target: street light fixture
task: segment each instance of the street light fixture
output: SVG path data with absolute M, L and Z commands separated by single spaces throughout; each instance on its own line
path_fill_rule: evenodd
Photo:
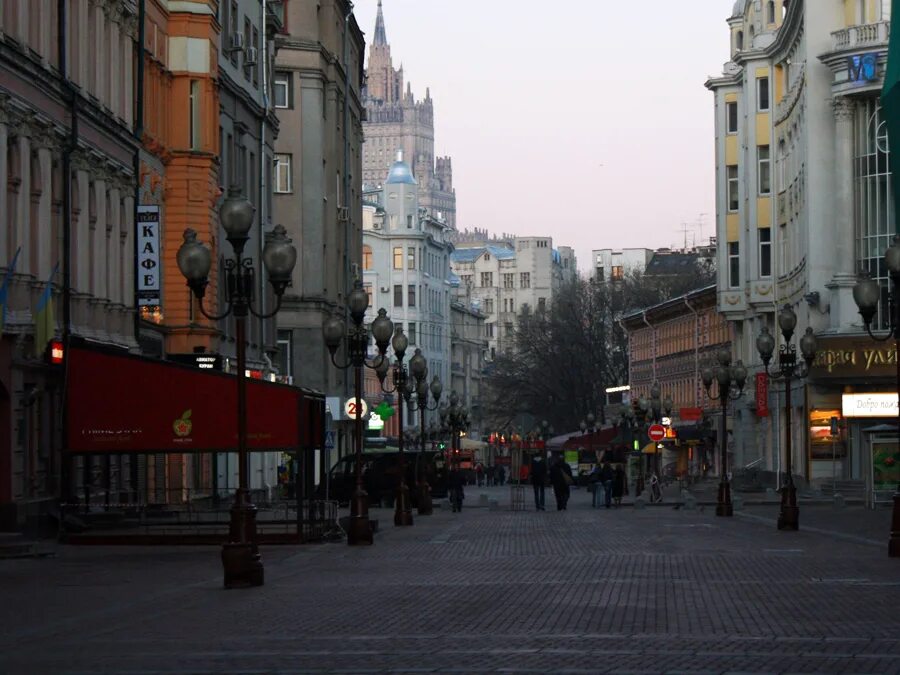
M 392 386 L 386 386 L 386 379 L 391 367 L 387 358 L 382 359 L 375 369 L 382 389 L 386 393 L 400 392 L 401 396 L 405 392 L 409 376 L 403 362 L 408 345 L 408 339 L 403 332 L 402 327 L 397 326 L 391 341 L 391 345 L 396 359 L 393 369 Z M 398 407 L 398 420 L 399 428 L 398 443 L 399 465 L 399 478 L 395 503 L 394 526 L 413 526 L 413 520 L 410 502 L 409 488 L 406 482 L 406 466 L 404 450 L 405 435 L 404 429 L 403 403 L 400 399 Z
M 779 349 L 779 370 L 775 372 L 770 371 L 769 366 L 775 347 L 775 340 L 765 325 L 756 341 L 757 350 L 763 362 L 767 376 L 773 379 L 783 379 L 785 383 L 786 454 L 786 484 L 781 487 L 781 506 L 777 525 L 778 529 L 797 530 L 799 526 L 799 510 L 792 470 L 792 406 L 791 402 L 792 378 L 805 378 L 816 356 L 817 343 L 811 327 L 807 328 L 803 337 L 799 341 L 800 349 L 805 364 L 799 364 L 797 360 L 797 348 L 791 341 L 797 322 L 797 316 L 789 305 L 785 305 L 778 316 L 778 322 L 784 342 Z
M 197 300 L 201 313 L 213 322 L 233 314 L 235 321 L 237 376 L 237 431 L 239 482 L 230 514 L 229 538 L 222 551 L 225 588 L 232 588 L 264 585 L 264 570 L 258 548 L 255 506 L 250 502 L 248 484 L 246 378 L 246 321 L 249 313 L 261 319 L 272 318 L 280 309 L 283 295 L 289 283 L 298 253 L 281 225 L 276 226 L 266 242 L 262 256 L 276 299 L 276 306 L 271 312 L 261 313 L 254 308 L 254 289 L 255 271 L 252 258 L 243 258 L 243 252 L 253 220 L 254 208 L 241 194 L 240 188 L 231 187 L 219 211 L 220 220 L 235 255 L 224 260 L 226 310 L 220 314 L 211 314 L 205 308 L 203 302 L 212 260 L 210 249 L 198 241 L 196 231 L 190 228 L 184 231 L 182 244 L 175 255 L 179 269 Z
M 370 545 L 374 542 L 368 514 L 368 496 L 364 488 L 362 476 L 363 420 L 361 413 L 362 403 L 362 375 L 364 366 L 376 371 L 386 360 L 386 353 L 395 329 L 383 308 L 379 309 L 376 319 L 372 322 L 371 331 L 376 343 L 378 355 L 373 361 L 368 361 L 369 329 L 363 323 L 368 304 L 368 295 L 358 280 L 354 289 L 349 295 L 348 306 L 353 325 L 347 328 L 344 321 L 336 316 L 328 318 L 323 325 L 323 336 L 333 364 L 340 369 L 354 369 L 354 391 L 356 406 L 355 424 L 356 448 L 356 485 L 351 505 L 350 524 L 348 534 L 348 545 Z M 348 349 L 348 360 L 344 363 L 337 363 L 336 352 L 345 339 Z
M 714 369 L 706 365 L 701 371 L 701 377 L 708 396 L 711 400 L 718 400 L 721 405 L 721 437 L 720 442 L 721 464 L 721 477 L 719 486 L 716 516 L 733 516 L 733 506 L 731 498 L 731 487 L 727 469 L 727 431 L 726 427 L 727 407 L 729 400 L 736 400 L 742 395 L 747 376 L 747 371 L 740 360 L 735 365 L 731 365 L 731 355 L 728 349 L 722 348 L 717 353 L 718 366 Z M 713 381 L 718 382 L 718 392 L 715 397 L 711 392 Z
M 891 282 L 891 290 L 889 294 L 889 309 L 888 332 L 882 336 L 875 336 L 871 325 L 876 313 L 881 295 L 881 288 L 877 281 L 866 274 L 861 275 L 853 290 L 853 296 L 864 322 L 868 335 L 876 341 L 883 342 L 893 339 L 895 343 L 895 358 L 897 370 L 895 387 L 900 398 L 900 236 L 894 236 L 891 246 L 885 251 L 884 260 Z M 893 497 L 893 506 L 891 530 L 888 551 L 890 557 L 900 557 L 900 482 Z M 900 438 L 900 408 L 898 408 L 898 438 Z
M 426 439 L 425 414 L 426 410 L 437 410 L 443 390 L 443 384 L 436 374 L 429 385 L 427 381 L 427 361 L 421 354 L 421 350 L 417 349 L 415 354 L 421 358 L 421 362 L 416 361 L 414 356 L 416 383 L 415 392 L 408 391 L 406 399 L 411 411 L 418 411 L 420 415 L 420 449 L 416 464 L 416 474 L 418 494 L 418 511 L 420 515 L 431 515 L 433 511 L 433 506 L 430 486 L 426 475 L 421 470 L 420 461 L 425 449 Z M 434 406 L 429 406 L 428 401 L 429 392 L 434 400 Z M 413 401 L 412 395 L 414 392 L 416 396 Z

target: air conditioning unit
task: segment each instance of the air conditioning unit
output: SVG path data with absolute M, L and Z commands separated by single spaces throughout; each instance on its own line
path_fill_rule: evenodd
M 338 218 L 339 222 L 349 222 L 349 207 L 338 207 Z
M 244 63 L 245 66 L 253 66 L 257 64 L 258 56 L 258 47 L 251 46 L 245 50 Z
M 244 49 L 244 34 L 240 32 L 236 32 L 231 35 L 230 43 L 230 47 L 227 51 L 231 52 L 240 51 Z

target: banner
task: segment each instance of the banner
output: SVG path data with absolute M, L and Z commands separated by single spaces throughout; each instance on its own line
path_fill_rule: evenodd
M 138 205 L 137 235 L 138 267 L 136 272 L 137 278 L 137 300 L 139 306 L 161 306 L 160 279 L 160 258 L 159 253 L 160 209 L 159 205 Z
M 768 377 L 766 373 L 756 373 L 756 413 L 757 417 L 769 417 L 768 398 Z

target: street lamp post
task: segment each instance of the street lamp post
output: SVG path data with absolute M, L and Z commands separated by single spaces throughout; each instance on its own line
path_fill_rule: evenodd
M 665 400 L 662 399 L 661 389 L 658 382 L 654 382 L 651 388 L 650 395 L 650 399 L 643 398 L 639 399 L 639 404 L 644 414 L 646 422 L 661 423 L 663 416 L 669 417 L 674 404 L 670 396 L 666 396 Z M 661 461 L 659 447 L 656 448 L 654 463 L 657 477 L 661 476 Z
M 885 251 L 884 262 L 891 280 L 891 289 L 889 297 L 890 314 L 888 324 L 888 332 L 882 336 L 877 336 L 873 333 L 871 324 L 876 313 L 881 295 L 881 289 L 877 281 L 866 275 L 862 276 L 853 290 L 853 296 L 865 324 L 866 330 L 871 338 L 880 341 L 894 340 L 896 368 L 896 389 L 900 398 L 900 236 L 895 236 L 890 247 Z M 888 549 L 889 557 L 900 557 L 900 481 L 893 497 L 892 523 Z M 900 408 L 898 408 L 898 442 L 900 442 Z
M 368 514 L 368 496 L 364 488 L 362 476 L 363 426 L 362 405 L 363 368 L 377 369 L 386 359 L 386 352 L 394 331 L 393 323 L 388 318 L 384 309 L 379 309 L 377 317 L 372 323 L 371 329 L 377 346 L 378 355 L 373 362 L 368 362 L 369 330 L 364 324 L 365 313 L 368 307 L 368 295 L 358 280 L 348 299 L 349 311 L 353 325 L 348 329 L 343 320 L 334 315 L 323 323 L 323 336 L 333 364 L 340 369 L 354 368 L 355 423 L 356 459 L 356 485 L 351 505 L 350 524 L 348 534 L 348 545 L 370 545 L 374 542 Z M 345 363 L 337 363 L 336 353 L 343 340 L 347 341 L 349 360 Z
M 718 400 L 721 405 L 721 437 L 720 441 L 721 473 L 716 511 L 717 516 L 733 517 L 733 507 L 731 497 L 731 487 L 727 469 L 727 428 L 726 421 L 728 400 L 737 400 L 742 394 L 748 373 L 740 360 L 735 365 L 731 365 L 731 358 L 729 350 L 723 348 L 718 351 L 717 358 L 719 365 L 714 369 L 708 366 L 704 367 L 701 372 L 701 377 L 708 396 L 711 400 Z M 712 396 L 711 389 L 714 379 L 718 384 L 718 392 L 716 396 Z
M 416 356 L 421 358 L 421 362 L 415 362 L 414 374 L 416 378 L 416 397 L 414 405 L 410 394 L 407 399 L 412 410 L 419 412 L 420 420 L 420 443 L 419 456 L 416 463 L 416 474 L 418 494 L 418 514 L 423 515 L 431 515 L 433 511 L 433 506 L 430 487 L 427 477 L 421 470 L 420 461 L 425 451 L 426 439 L 425 414 L 427 410 L 437 410 L 443 389 L 442 382 L 436 374 L 429 385 L 427 381 L 427 364 L 425 359 L 421 354 L 421 350 L 417 349 Z M 428 406 L 428 396 L 430 392 L 434 402 L 433 406 Z
M 205 308 L 203 302 L 212 260 L 209 248 L 197 241 L 197 231 L 189 228 L 183 232 L 184 241 L 176 255 L 177 263 L 204 316 L 213 321 L 221 320 L 231 314 L 235 320 L 237 375 L 237 438 L 239 482 L 230 514 L 229 538 L 222 551 L 225 588 L 257 586 L 264 584 L 264 570 L 258 548 L 256 525 L 256 508 L 249 500 L 247 450 L 246 355 L 246 321 L 249 313 L 261 319 L 270 318 L 279 311 L 285 289 L 289 284 L 298 253 L 281 225 L 277 225 L 267 240 L 261 257 L 277 300 L 275 308 L 270 313 L 261 313 L 254 308 L 254 291 L 255 271 L 252 258 L 243 258 L 243 250 L 248 240 L 255 208 L 242 196 L 239 188 L 231 187 L 218 213 L 235 257 L 224 260 L 226 310 L 220 314 L 210 314 Z
M 804 335 L 799 341 L 805 367 L 798 363 L 796 346 L 791 341 L 797 322 L 797 316 L 789 305 L 785 305 L 778 316 L 778 321 L 784 341 L 779 350 L 779 370 L 775 372 L 770 371 L 769 366 L 775 347 L 775 340 L 765 325 L 756 341 L 757 349 L 764 365 L 767 376 L 773 379 L 783 379 L 785 383 L 785 406 L 786 434 L 785 447 L 787 482 L 781 488 L 781 504 L 777 527 L 786 530 L 797 530 L 799 526 L 799 511 L 792 469 L 792 405 L 791 401 L 792 379 L 805 377 L 816 356 L 817 342 L 812 330 L 808 327 Z
M 395 330 L 391 343 L 395 355 L 396 361 L 393 369 L 392 386 L 386 386 L 385 382 L 390 369 L 388 358 L 383 358 L 376 368 L 376 372 L 382 389 L 386 393 L 399 393 L 398 418 L 399 431 L 398 438 L 399 470 L 399 478 L 395 503 L 394 526 L 413 526 L 413 520 L 410 502 L 409 488 L 406 482 L 406 466 L 404 448 L 405 436 L 404 432 L 403 397 L 407 384 L 409 376 L 403 362 L 408 345 L 408 339 L 404 334 L 402 328 L 398 326 Z

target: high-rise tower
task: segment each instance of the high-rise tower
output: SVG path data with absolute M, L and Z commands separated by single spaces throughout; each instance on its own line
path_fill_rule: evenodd
M 392 164 L 397 151 L 401 149 L 411 168 L 418 185 L 419 204 L 436 217 L 443 218 L 450 227 L 456 227 L 456 198 L 452 183 L 452 166 L 450 157 L 434 158 L 434 107 L 428 88 L 424 100 L 416 100 L 408 82 L 404 90 L 403 66 L 394 70 L 390 45 L 387 40 L 382 4 L 379 0 L 373 41 L 370 46 L 367 74 L 367 85 L 363 93 L 368 120 L 363 124 L 365 142 L 363 148 L 363 182 L 370 186 L 382 184 Z

